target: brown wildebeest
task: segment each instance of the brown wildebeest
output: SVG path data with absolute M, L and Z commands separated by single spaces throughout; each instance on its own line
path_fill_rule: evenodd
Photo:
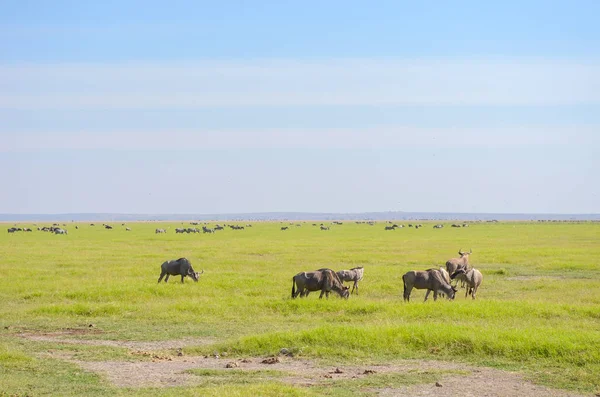
M 347 299 L 349 296 L 348 287 L 344 286 L 334 271 L 330 269 L 321 269 L 313 272 L 303 272 L 299 273 L 293 277 L 292 293 L 291 294 L 292 298 L 296 298 L 299 294 L 302 297 L 307 296 L 312 291 L 321 291 L 319 298 L 320 300 L 323 296 L 324 293 L 328 299 L 330 291 L 336 291 L 340 296 Z M 299 289 L 295 289 L 296 285 Z
M 470 294 L 472 295 L 472 299 L 476 299 L 476 294 L 478 287 L 482 284 L 483 277 L 480 271 L 474 268 L 467 271 L 463 269 L 459 269 L 451 275 L 451 279 L 458 279 L 462 281 L 466 284 L 466 291 L 465 298 Z
M 404 300 L 408 302 L 410 299 L 410 295 L 413 288 L 420 289 L 427 289 L 425 300 L 426 301 L 430 292 L 434 291 L 434 300 L 437 300 L 438 293 L 443 293 L 450 299 L 454 299 L 456 289 L 444 280 L 444 277 L 440 271 L 436 269 L 431 269 L 424 271 L 410 271 L 403 275 L 404 289 Z
M 361 267 L 356 267 L 349 270 L 341 270 L 336 273 L 339 278 L 342 282 L 348 281 L 349 282 L 354 282 L 351 293 L 356 289 L 356 293 L 358 294 L 358 282 L 362 280 L 364 273 L 364 269 L 361 265 Z
M 461 248 L 458 252 L 461 258 L 452 258 L 446 262 L 446 268 L 449 274 L 451 275 L 459 269 L 463 269 L 467 272 L 469 264 L 468 262 L 470 253 L 472 255 L 472 249 L 468 252 L 463 252 Z
M 176 260 L 166 261 L 161 265 L 161 273 L 158 282 L 159 284 L 166 274 L 165 283 L 168 281 L 170 275 L 181 275 L 181 283 L 183 283 L 186 276 L 190 276 L 197 283 L 200 275 L 205 271 L 201 271 L 200 273 L 194 271 L 189 260 L 185 258 L 180 258 Z

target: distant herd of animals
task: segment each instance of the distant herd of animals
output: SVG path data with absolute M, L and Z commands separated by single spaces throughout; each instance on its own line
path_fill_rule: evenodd
M 201 228 L 193 227 L 187 227 L 175 228 L 175 234 L 206 233 L 211 234 L 224 229 L 228 227 L 232 230 L 244 230 L 249 227 L 252 227 L 252 224 L 241 225 L 231 224 L 222 225 L 218 224 L 211 228 L 204 224 Z M 43 231 L 58 234 L 66 235 L 68 232 L 64 223 L 61 228 L 60 225 L 55 223 L 51 226 L 37 227 L 37 231 Z M 23 232 L 32 232 L 32 228 L 22 228 L 17 226 L 8 228 L 8 233 Z M 383 230 L 394 230 L 404 228 L 405 224 L 399 224 L 388 221 L 391 226 L 385 225 Z M 292 223 L 287 226 L 281 226 L 280 230 L 283 231 L 289 230 L 291 226 L 300 227 L 303 223 Z M 330 230 L 330 227 L 322 223 L 318 224 L 312 222 L 312 226 L 319 226 L 320 230 L 325 231 Z M 164 234 L 168 232 L 169 228 L 155 228 L 155 234 Z M 356 221 L 357 224 L 366 224 L 372 226 L 376 224 L 374 221 Z M 418 229 L 424 226 L 421 224 L 408 224 L 407 227 Z M 451 227 L 469 227 L 466 222 L 461 224 L 452 224 Z M 107 224 L 102 224 L 102 227 L 108 230 L 112 230 L 114 226 Z M 442 224 L 434 224 L 433 229 L 440 229 L 445 226 Z M 332 225 L 342 225 L 343 222 L 333 220 Z M 126 231 L 132 231 L 124 223 L 120 225 L 124 227 Z M 191 225 L 199 225 L 199 222 L 190 222 Z M 90 223 L 90 226 L 95 226 L 95 223 Z M 76 224 L 75 229 L 80 228 Z
M 422 271 L 409 271 L 403 275 L 404 292 L 403 296 L 405 301 L 410 301 L 410 295 L 413 289 L 426 289 L 425 302 L 432 291 L 435 301 L 439 295 L 453 300 L 458 289 L 458 282 L 466 288 L 465 297 L 469 295 L 474 299 L 483 279 L 481 272 L 469 265 L 469 257 L 473 250 L 466 252 L 461 249 L 457 252 L 461 257 L 449 259 L 445 267 L 433 268 Z M 292 279 L 292 298 L 308 296 L 310 292 L 320 291 L 320 299 L 324 295 L 328 298 L 331 291 L 336 292 L 341 297 L 347 299 L 353 293 L 358 294 L 358 283 L 363 279 L 364 267 L 356 267 L 349 270 L 334 271 L 326 268 L 296 274 Z M 180 258 L 176 260 L 165 261 L 161 266 L 161 273 L 158 280 L 159 284 L 163 279 L 166 283 L 171 275 L 181 277 L 181 283 L 188 276 L 197 282 L 204 271 L 196 272 L 187 258 Z M 203 225 L 201 228 L 176 228 L 175 233 L 214 233 L 227 227 L 233 230 L 242 230 L 253 225 L 217 225 L 213 229 Z M 50 226 L 38 227 L 37 230 L 58 234 L 68 234 L 67 230 L 57 223 Z M 10 227 L 7 233 L 24 232 L 32 232 L 31 228 Z M 394 224 L 390 226 L 385 226 L 384 230 L 394 230 L 405 226 Z M 329 226 L 313 223 L 312 226 L 319 226 L 321 230 L 329 230 Z M 158 234 L 166 233 L 168 229 L 156 228 L 154 232 Z M 421 228 L 421 224 L 408 224 L 408 227 Z M 469 227 L 465 224 L 452 224 L 452 227 Z M 353 282 L 352 291 L 343 282 Z M 112 225 L 102 224 L 105 229 L 113 229 Z M 435 224 L 433 228 L 442 228 L 443 224 Z M 373 226 L 375 222 L 355 222 L 368 224 Z M 280 230 L 287 230 L 289 226 L 282 226 Z M 342 222 L 336 221 L 332 223 L 341 226 Z M 122 224 L 126 231 L 132 230 Z M 191 225 L 199 225 L 196 221 Z

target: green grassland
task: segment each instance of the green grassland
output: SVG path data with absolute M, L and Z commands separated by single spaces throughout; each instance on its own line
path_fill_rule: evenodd
M 115 222 L 113 231 L 85 223 L 67 224 L 68 235 L 55 235 L 34 230 L 30 233 L 0 234 L 0 395 L 249 395 L 336 395 L 338 388 L 312 389 L 236 373 L 189 388 L 127 390 L 116 388 L 94 373 L 82 371 L 77 365 L 42 354 L 50 349 L 67 351 L 83 360 L 132 360 L 126 348 L 56 344 L 19 338 L 20 332 L 43 333 L 90 326 L 96 331 L 78 337 L 89 339 L 152 341 L 211 337 L 215 344 L 187 346 L 184 350 L 189 355 L 211 354 L 214 350 L 232 357 L 275 355 L 284 346 L 301 357 L 317 359 L 326 363 L 378 363 L 409 358 L 445 360 L 520 371 L 533 381 L 554 387 L 589 392 L 600 392 L 600 223 L 473 223 L 470 227 L 434 229 L 427 222 L 422 229 L 407 228 L 385 232 L 382 221 L 372 226 L 347 222 L 322 232 L 310 222 L 286 223 L 256 223 L 244 230 L 225 230 L 212 234 L 175 234 L 174 227 L 182 227 L 180 222 L 130 223 L 131 232 Z M 470 262 L 485 275 L 476 300 L 466 299 L 462 289 L 454 301 L 421 302 L 426 291 L 414 290 L 410 304 L 402 301 L 402 274 L 442 265 L 460 249 L 474 249 Z M 320 300 L 315 292 L 305 299 L 290 299 L 293 274 L 328 266 L 336 270 L 365 266 L 365 277 L 360 286 L 360 295 L 343 300 L 336 297 Z M 190 259 L 195 269 L 205 271 L 198 283 L 172 276 L 168 283 L 157 284 L 161 262 L 182 257 Z M 360 395 L 360 388 L 349 386 L 338 394 Z M 156 227 L 170 227 L 168 234 L 154 234 Z M 291 228 L 281 231 L 282 224 Z

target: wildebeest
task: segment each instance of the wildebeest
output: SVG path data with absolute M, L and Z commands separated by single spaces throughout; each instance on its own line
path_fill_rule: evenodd
M 323 269 L 311 272 L 301 272 L 294 276 L 292 280 L 293 282 L 291 294 L 291 298 L 295 298 L 299 295 L 302 297 L 307 296 L 310 291 L 321 291 L 319 298 L 321 299 L 324 293 L 328 299 L 330 291 L 335 291 L 342 297 L 347 299 L 349 296 L 348 287 L 344 286 L 334 271 L 330 269 Z M 296 291 L 296 285 L 298 289 Z
M 466 284 L 466 289 L 465 298 L 470 294 L 472 295 L 472 299 L 476 299 L 476 293 L 479 286 L 481 285 L 483 277 L 480 271 L 474 268 L 467 271 L 463 269 L 459 269 L 451 275 L 451 279 L 458 279 L 462 281 Z
M 456 270 L 461 269 L 468 270 L 468 265 L 469 255 L 473 253 L 471 248 L 469 252 L 463 252 L 461 248 L 458 252 L 461 258 L 452 258 L 446 262 L 446 269 L 451 276 Z
M 126 227 L 125 229 L 126 231 L 130 231 L 132 230 L 128 227 Z
M 442 273 L 438 270 L 434 269 L 430 269 L 425 271 L 410 271 L 403 275 L 404 291 L 404 300 L 408 302 L 410 299 L 410 295 L 413 288 L 420 289 L 427 289 L 425 300 L 426 301 L 430 292 L 434 291 L 434 300 L 437 300 L 438 293 L 443 293 L 450 299 L 454 299 L 456 289 L 444 280 Z
M 288 226 L 282 226 L 280 229 L 281 231 L 288 230 Z
M 341 270 L 336 273 L 339 278 L 342 282 L 354 282 L 351 293 L 352 293 L 356 290 L 357 295 L 358 293 L 358 282 L 363 279 L 364 272 L 364 268 L 362 267 L 356 267 L 349 270 Z
M 207 226 L 204 226 L 202 227 L 203 233 L 214 233 L 215 231 L 215 229 L 211 229 L 206 227 Z
M 194 271 L 191 264 L 189 260 L 185 258 L 180 258 L 176 260 L 166 261 L 161 265 L 161 273 L 158 282 L 159 284 L 166 274 L 165 282 L 167 282 L 170 275 L 181 275 L 181 283 L 183 283 L 186 276 L 190 276 L 197 283 L 200 275 L 204 272 L 203 270 L 199 273 Z
M 104 225 L 105 229 L 113 229 L 113 227 L 109 225 L 105 224 L 107 225 Z
M 56 228 L 54 231 L 55 234 L 68 234 L 67 230 L 59 228 Z
M 432 227 L 435 229 L 440 229 L 444 227 L 444 225 L 442 224 L 437 224 Z
M 430 270 L 438 270 L 441 274 L 443 279 L 449 284 L 451 284 L 451 280 L 450 275 L 447 270 L 443 267 L 439 267 L 439 269 L 427 269 Z M 441 293 L 442 296 L 445 296 L 443 295 L 445 294 Z
M 166 233 L 166 230 L 161 228 L 156 228 L 155 231 L 156 234 L 162 233 Z
M 186 232 L 186 229 L 182 228 L 176 228 L 175 231 L 177 233 L 182 233 Z
M 326 226 L 322 225 L 320 225 L 320 230 L 330 230 L 330 228 Z

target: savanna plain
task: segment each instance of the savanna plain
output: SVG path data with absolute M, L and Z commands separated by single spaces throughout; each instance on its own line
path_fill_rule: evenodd
M 462 387 L 463 395 L 528 395 L 531 389 L 545 396 L 600 394 L 600 223 L 472 222 L 469 227 L 434 229 L 433 224 L 423 222 L 423 227 L 384 231 L 384 221 L 371 226 L 347 221 L 323 231 L 311 222 L 226 222 L 246 226 L 244 230 L 225 229 L 212 234 L 175 234 L 176 227 L 196 227 L 182 222 L 133 223 L 109 222 L 115 229 L 107 230 L 97 223 L 66 223 L 67 235 L 57 235 L 35 230 L 44 224 L 18 224 L 34 231 L 6 233 L 7 223 L 0 238 L 0 396 L 101 396 L 108 395 L 205 396 L 266 395 L 318 396 L 433 395 L 451 395 Z M 402 301 L 404 272 L 442 266 L 461 249 L 473 251 L 469 261 L 485 277 L 474 301 L 461 288 L 453 301 L 443 299 L 423 301 L 425 290 L 413 290 L 410 303 Z M 359 293 L 344 301 L 334 293 L 327 299 L 318 299 L 318 292 L 304 298 L 291 299 L 292 278 L 296 273 L 327 267 L 338 270 L 364 266 L 364 278 L 359 284 Z M 197 271 L 204 270 L 197 283 L 188 277 L 182 285 L 178 276 L 157 284 L 162 261 L 187 257 Z M 515 379 L 509 389 L 496 393 L 494 379 Z M 469 382 L 479 381 L 480 390 L 470 390 Z M 155 234 L 155 228 L 169 229 L 166 234 Z

